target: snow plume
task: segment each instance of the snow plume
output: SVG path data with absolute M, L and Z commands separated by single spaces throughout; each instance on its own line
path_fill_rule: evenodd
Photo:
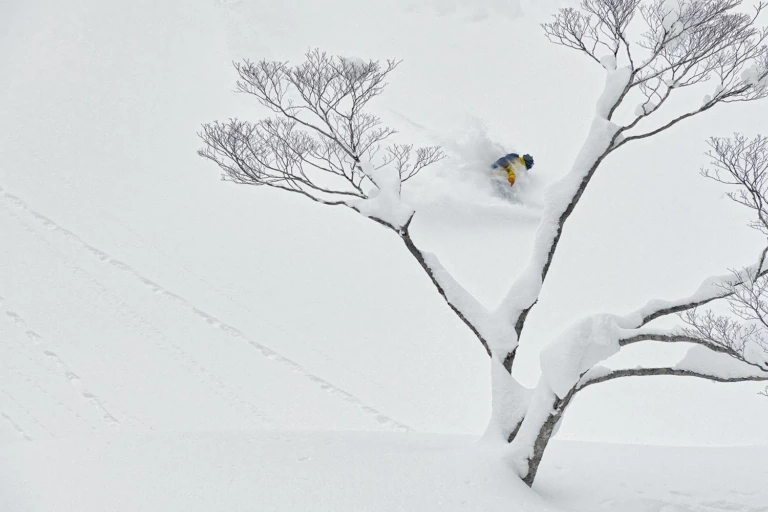
M 507 147 L 493 140 L 489 134 L 486 126 L 480 120 L 469 118 L 462 133 L 454 134 L 437 141 L 450 157 L 435 166 L 433 170 L 408 182 L 404 191 L 409 203 L 416 207 L 442 205 L 464 208 L 468 205 L 503 207 L 510 205 L 510 201 L 500 196 L 494 186 L 490 166 L 499 158 L 514 150 L 514 147 Z M 516 187 L 525 188 L 525 178 L 522 182 L 516 183 Z M 504 184 L 508 186 L 505 179 Z

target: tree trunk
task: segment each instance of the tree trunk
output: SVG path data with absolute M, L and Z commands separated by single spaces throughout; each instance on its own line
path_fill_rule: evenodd
M 528 411 L 512 442 L 512 452 L 522 479 L 528 486 L 532 486 L 537 475 L 539 467 L 549 442 L 556 432 L 558 424 L 567 407 L 577 390 L 573 389 L 562 399 L 549 389 L 546 383 L 540 382 L 535 391 Z
M 554 434 L 556 426 L 562 415 L 562 412 L 557 412 L 549 415 L 541 427 L 537 436 L 534 442 L 532 455 L 527 460 L 528 471 L 525 477 L 523 477 L 523 481 L 531 488 L 535 479 L 546 448 L 551 438 Z
M 519 430 L 530 403 L 531 391 L 515 380 L 506 369 L 502 360 L 494 357 L 490 360 L 491 368 L 491 388 L 492 408 L 489 422 L 483 437 L 487 440 L 493 440 L 502 444 L 510 442 Z

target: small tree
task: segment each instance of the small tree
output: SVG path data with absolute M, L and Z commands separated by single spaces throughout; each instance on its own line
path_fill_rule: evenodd
M 707 278 L 695 294 L 675 300 L 651 300 L 633 313 L 621 316 L 608 313 L 590 316 L 563 330 L 541 353 L 542 376 L 534 389 L 525 388 L 511 375 L 528 316 L 536 305 L 554 259 L 563 230 L 598 168 L 611 153 L 636 140 L 651 137 L 719 105 L 758 100 L 768 96 L 768 32 L 754 25 L 764 6 L 760 3 L 752 14 L 737 13 L 740 0 L 583 0 L 579 9 L 562 9 L 543 28 L 551 41 L 584 54 L 605 68 L 606 80 L 588 136 L 571 169 L 548 190 L 549 201 L 542 215 L 530 260 L 494 311 L 486 308 L 457 283 L 435 255 L 421 250 L 408 229 L 417 213 L 400 199 L 402 183 L 444 156 L 437 146 L 414 150 L 411 145 L 382 145 L 394 132 L 363 108 L 384 89 L 386 76 L 398 66 L 396 61 L 361 63 L 312 51 L 299 66 L 267 61 L 237 64 L 239 90 L 251 94 L 278 116 L 252 123 L 235 120 L 203 126 L 201 155 L 219 164 L 226 178 L 239 183 L 271 186 L 303 194 L 320 203 L 349 207 L 392 231 L 400 238 L 451 309 L 473 333 L 492 360 L 492 416 L 485 436 L 505 441 L 508 456 L 527 485 L 532 485 L 546 448 L 562 416 L 576 395 L 586 387 L 620 378 L 663 375 L 696 377 L 721 382 L 768 381 L 768 353 L 762 332 L 768 328 L 768 307 L 764 298 L 768 285 L 767 244 L 754 265 L 724 276 Z M 755 211 L 754 227 L 768 236 L 766 138 L 749 141 L 739 134 L 733 139 L 711 139 L 712 168 L 703 174 L 734 188 L 729 197 Z M 610 370 L 599 364 L 628 345 L 649 340 L 692 345 L 686 357 L 675 366 Z M 669 100 L 715 79 L 716 86 L 697 107 L 666 121 L 652 123 Z M 678 328 L 663 330 L 649 326 L 654 320 L 676 314 L 683 320 Z M 730 314 L 716 314 L 701 308 L 722 298 L 730 304 Z M 629 28 L 639 23 L 645 31 L 631 44 Z

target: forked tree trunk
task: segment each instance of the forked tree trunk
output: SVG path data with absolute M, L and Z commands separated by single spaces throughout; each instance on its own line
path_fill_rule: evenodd
M 529 413 L 524 420 L 512 442 L 513 452 L 520 454 L 525 458 L 517 463 L 521 471 L 521 478 L 529 487 L 533 485 L 546 449 L 551 439 L 556 432 L 559 423 L 576 390 L 572 389 L 564 398 L 558 398 L 544 383 L 542 390 L 536 390 L 546 395 L 540 400 L 534 400 L 531 405 Z
M 539 466 L 541 462 L 546 449 L 550 440 L 554 434 L 556 426 L 562 416 L 562 412 L 558 412 L 549 415 L 541 427 L 537 436 L 533 444 L 533 451 L 532 455 L 528 460 L 528 471 L 525 477 L 521 479 L 530 487 L 532 486 L 537 474 Z

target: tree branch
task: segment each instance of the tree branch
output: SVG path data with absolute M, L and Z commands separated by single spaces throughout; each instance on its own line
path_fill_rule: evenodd
M 470 295 L 463 290 L 457 283 L 445 283 L 446 276 L 452 279 L 445 269 L 441 267 L 437 273 L 435 267 L 436 262 L 427 263 L 428 256 L 416 246 L 410 234 L 410 226 L 413 216 L 400 232 L 400 236 L 411 254 L 428 276 L 433 284 L 450 308 L 464 324 L 468 327 L 481 343 L 489 356 L 493 355 L 488 341 L 480 330 L 480 325 L 488 314 L 487 310 Z
M 757 263 L 741 272 L 723 276 L 709 278 L 702 282 L 697 292 L 689 296 L 672 301 L 660 300 L 652 300 L 634 313 L 629 315 L 640 315 L 640 320 L 635 328 L 639 328 L 656 319 L 672 314 L 678 313 L 698 307 L 719 299 L 726 298 L 733 295 L 734 291 L 723 288 L 723 284 L 728 283 L 732 286 L 740 286 L 747 282 L 750 270 L 762 269 L 768 247 L 762 251 Z M 768 269 L 763 269 L 756 275 L 761 276 L 768 275 Z
M 654 368 L 640 368 L 613 370 L 605 374 L 595 377 L 586 379 L 577 386 L 579 391 L 591 385 L 626 377 L 659 376 L 675 376 L 694 377 L 708 380 L 716 382 L 730 383 L 735 382 L 751 382 L 768 381 L 768 373 L 762 375 L 758 374 L 750 376 L 727 377 L 696 371 L 685 369 L 665 367 L 658 367 Z
M 688 335 L 663 332 L 654 332 L 648 331 L 641 333 L 623 337 L 619 339 L 619 345 L 622 347 L 635 343 L 643 341 L 656 341 L 670 343 L 681 342 L 698 344 L 716 352 L 724 353 L 731 356 L 733 353 L 730 349 L 703 339 Z

